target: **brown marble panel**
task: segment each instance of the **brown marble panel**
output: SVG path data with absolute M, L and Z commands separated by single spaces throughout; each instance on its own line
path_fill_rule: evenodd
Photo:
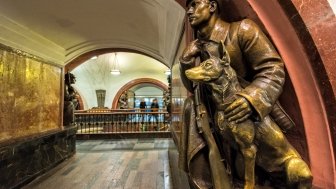
M 13 49 L 4 46 L 0 46 L 0 142 L 15 138 L 22 137 L 47 131 L 56 129 L 61 126 L 61 110 L 61 74 L 62 68 L 44 62 L 35 57 Z

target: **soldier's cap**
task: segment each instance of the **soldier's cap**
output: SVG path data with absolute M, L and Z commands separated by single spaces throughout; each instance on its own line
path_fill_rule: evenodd
M 221 1 L 223 0 L 207 0 L 210 2 L 211 1 L 215 1 L 217 4 L 217 9 L 220 10 L 220 8 L 222 5 Z M 195 1 L 193 0 L 187 0 L 186 3 L 186 7 L 188 7 L 188 5 L 191 1 Z

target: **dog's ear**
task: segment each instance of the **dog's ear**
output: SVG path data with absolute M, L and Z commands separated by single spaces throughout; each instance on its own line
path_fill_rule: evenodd
M 222 39 L 219 44 L 218 51 L 219 49 L 219 57 L 221 58 L 224 65 L 227 66 L 230 64 L 230 58 L 228 53 L 225 47 L 224 42 Z

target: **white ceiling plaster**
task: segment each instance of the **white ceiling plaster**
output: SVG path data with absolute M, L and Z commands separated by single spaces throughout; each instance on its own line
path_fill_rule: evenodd
M 163 73 L 169 68 L 155 59 L 140 54 L 132 53 L 118 52 L 117 54 L 121 75 L 115 76 L 111 75 L 110 72 L 114 58 L 114 53 L 110 53 L 101 55 L 96 59 L 87 61 L 75 68 L 72 72 L 76 77 L 76 82 L 73 86 L 78 92 L 82 98 L 84 103 L 84 109 L 89 109 L 97 106 L 96 90 L 102 89 L 106 91 L 105 107 L 111 108 L 112 106 L 113 99 L 118 91 L 126 84 L 134 80 L 141 78 L 149 78 L 157 80 L 167 85 L 168 86 L 167 76 Z
M 32 1 L 12 0 L 0 0 L 0 42 L 16 48 L 24 50 L 56 63 L 64 65 L 80 55 L 93 50 L 105 48 L 125 48 L 137 50 L 152 56 L 169 66 L 172 64 L 179 41 L 182 29 L 185 12 L 183 8 L 173 0 L 83 0 L 79 1 L 73 0 L 36 0 Z

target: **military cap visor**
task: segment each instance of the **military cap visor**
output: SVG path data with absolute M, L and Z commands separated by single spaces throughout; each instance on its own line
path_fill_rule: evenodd
M 219 10 L 222 5 L 221 2 L 221 0 L 208 0 L 209 2 L 214 1 L 217 3 L 217 9 Z M 188 7 L 189 3 L 195 0 L 187 0 L 186 3 L 186 7 Z
M 186 5 L 187 7 L 189 3 L 193 1 L 194 0 L 188 0 L 186 1 Z M 219 1 L 217 0 L 210 0 L 208 1 L 213 1 L 217 2 L 218 5 Z

